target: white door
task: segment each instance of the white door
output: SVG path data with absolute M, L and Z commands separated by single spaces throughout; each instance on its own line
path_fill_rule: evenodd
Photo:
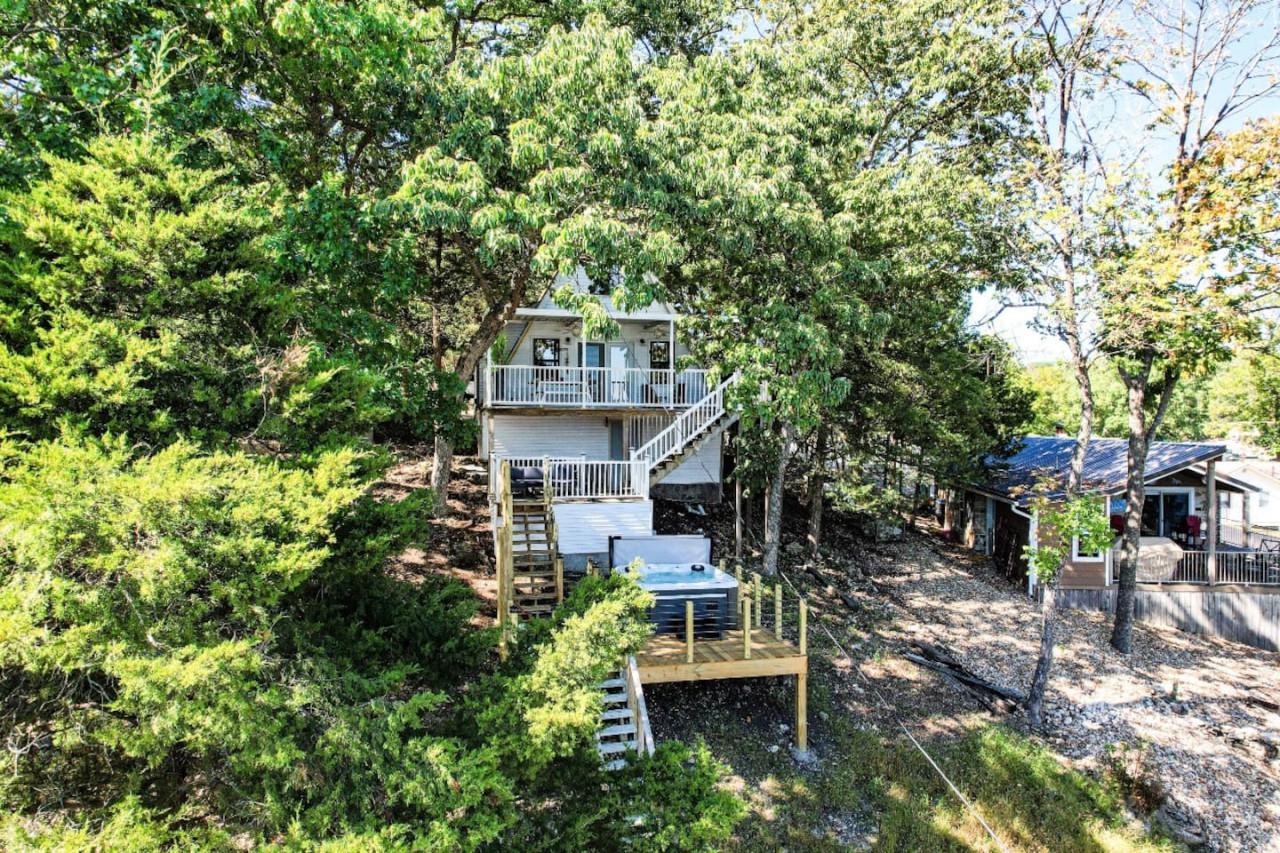
M 624 346 L 614 345 L 609 347 L 609 359 L 611 394 L 611 400 L 615 402 L 629 402 L 632 398 L 629 392 L 628 381 L 628 349 Z

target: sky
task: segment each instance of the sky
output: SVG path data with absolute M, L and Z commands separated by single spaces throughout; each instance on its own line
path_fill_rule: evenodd
M 1150 105 L 1124 87 L 1109 87 L 1093 106 L 1094 123 L 1107 138 L 1102 147 L 1114 153 L 1117 162 L 1128 162 L 1130 167 L 1145 171 L 1153 184 L 1162 181 L 1163 166 L 1171 159 L 1174 149 L 1171 140 L 1149 132 Z M 1248 15 L 1250 24 L 1230 47 L 1226 79 L 1209 87 L 1211 112 L 1221 106 L 1237 70 L 1259 55 L 1266 58 L 1257 70 L 1263 73 L 1236 95 L 1237 99 L 1275 86 L 1280 76 L 1280 49 L 1274 39 L 1280 28 L 1280 2 L 1261 0 Z M 1068 354 L 1065 344 L 1032 328 L 1036 310 L 1031 308 L 1002 307 L 999 296 L 991 292 L 974 293 L 969 323 L 978 332 L 995 334 L 1008 341 L 1024 364 L 1065 359 Z M 1232 131 L 1245 122 L 1280 112 L 1280 91 L 1273 89 L 1264 98 L 1244 98 L 1245 107 L 1224 124 L 1223 130 Z M 1202 1 L 1216 14 L 1240 5 L 1243 0 L 1182 0 L 1182 9 L 1189 11 Z M 1130 32 L 1151 33 L 1131 18 L 1119 21 Z M 1136 65 L 1120 71 L 1126 78 L 1147 77 Z M 1179 0 L 1164 3 L 1170 11 L 1179 7 Z M 1153 47 L 1161 32 L 1151 34 Z

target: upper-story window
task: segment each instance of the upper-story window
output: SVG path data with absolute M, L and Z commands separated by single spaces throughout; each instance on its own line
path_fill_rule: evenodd
M 649 358 L 650 362 L 650 369 L 658 370 L 659 369 L 666 370 L 671 368 L 671 362 L 670 341 L 652 341 L 650 344 Z
M 560 343 L 558 338 L 534 338 L 533 343 L 533 361 L 535 366 L 546 367 L 554 367 L 560 365 Z

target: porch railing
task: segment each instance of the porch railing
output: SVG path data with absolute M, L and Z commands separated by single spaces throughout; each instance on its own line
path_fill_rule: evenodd
M 682 409 L 702 399 L 707 394 L 707 371 L 699 369 L 670 369 L 559 367 L 490 364 L 485 368 L 480 396 L 483 404 L 492 407 L 617 408 Z
M 579 458 L 534 457 L 518 458 L 490 458 L 490 493 L 497 495 L 500 487 L 498 479 L 504 461 L 513 469 L 537 469 L 544 485 L 535 484 L 531 487 L 540 494 L 549 486 L 553 502 L 581 500 L 599 500 L 633 498 L 645 499 L 649 497 L 648 469 L 643 463 L 629 460 L 588 460 Z M 513 481 L 519 481 L 513 474 Z
M 1264 550 L 1236 550 L 1215 552 L 1212 562 L 1207 551 L 1186 550 L 1180 554 L 1140 553 L 1137 580 L 1141 583 L 1166 584 L 1224 584 L 1280 586 L 1280 551 Z
M 1246 530 L 1240 523 L 1224 519 L 1220 521 L 1219 541 L 1226 544 L 1253 550 L 1264 550 L 1280 546 L 1280 530 L 1267 527 L 1251 526 Z
M 680 451 L 716 422 L 725 412 L 725 398 L 727 390 L 739 381 L 741 374 L 735 373 L 725 379 L 708 394 L 696 401 L 696 405 L 684 411 L 668 426 L 643 445 L 631 452 L 631 459 L 641 461 L 650 468 L 660 464 Z

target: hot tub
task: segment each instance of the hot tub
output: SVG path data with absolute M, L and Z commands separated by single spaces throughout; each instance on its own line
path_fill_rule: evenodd
M 647 564 L 619 569 L 637 578 L 639 585 L 654 594 L 655 602 L 648 615 L 658 633 L 675 634 L 684 640 L 686 628 L 686 601 L 694 604 L 694 636 L 698 639 L 717 639 L 737 624 L 738 583 L 735 578 L 709 564 L 699 563 Z

